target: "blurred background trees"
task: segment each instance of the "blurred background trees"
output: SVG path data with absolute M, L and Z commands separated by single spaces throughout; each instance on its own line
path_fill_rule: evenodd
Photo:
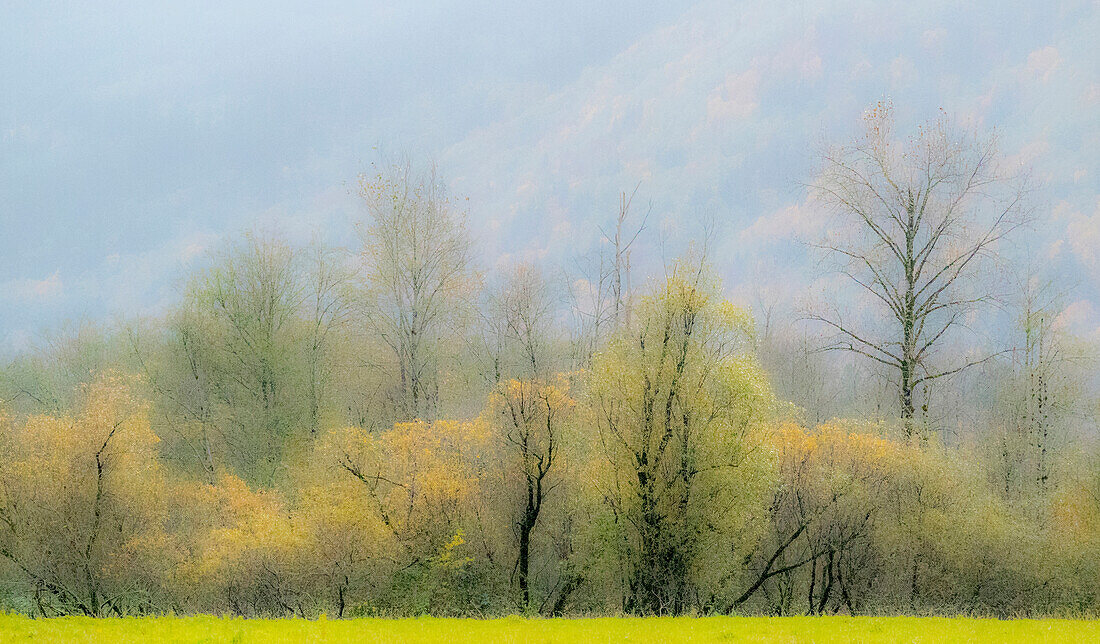
M 0 605 L 41 615 L 204 611 L 254 615 L 332 616 L 742 612 L 777 614 L 863 613 L 1094 614 L 1100 602 L 1100 453 L 1097 429 L 1096 349 L 1060 322 L 1062 292 L 1032 271 L 1010 285 L 986 279 L 988 267 L 1012 268 L 1001 243 L 1030 213 L 1018 176 L 1005 167 L 990 138 L 937 120 L 902 144 L 887 109 L 879 105 L 854 143 L 829 148 L 813 187 L 834 219 L 822 248 L 853 287 L 807 315 L 763 290 L 749 303 L 730 302 L 711 258 L 688 248 L 642 280 L 635 241 L 645 234 L 648 214 L 635 213 L 625 192 L 596 252 L 562 267 L 539 261 L 509 261 L 486 271 L 465 226 L 465 209 L 434 172 L 405 163 L 379 169 L 358 184 L 365 212 L 354 249 L 297 243 L 268 230 L 225 241 L 182 281 L 179 300 L 160 316 L 112 325 L 65 326 L 0 370 Z M 997 335 L 990 343 L 967 331 L 981 315 Z

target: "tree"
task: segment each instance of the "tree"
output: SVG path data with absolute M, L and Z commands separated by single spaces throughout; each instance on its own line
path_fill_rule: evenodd
M 167 569 L 163 473 L 156 457 L 157 436 L 151 431 L 144 406 L 133 397 L 131 379 L 106 372 L 82 388 L 80 410 L 74 417 L 32 416 L 21 425 L 0 422 L 5 458 L 0 465 L 0 555 L 19 570 L 41 615 L 74 614 L 93 616 L 149 611 Z
M 588 368 L 595 352 L 601 348 L 609 336 L 630 320 L 634 296 L 631 255 L 634 244 L 645 229 L 651 210 L 649 210 L 635 226 L 631 221 L 630 209 L 640 184 L 629 194 L 620 192 L 619 205 L 613 230 L 609 231 L 600 226 L 601 245 L 596 252 L 580 258 L 576 261 L 577 277 L 570 283 L 569 290 L 573 318 L 572 359 L 574 368 Z
M 609 233 L 600 228 L 605 241 L 612 246 L 612 260 L 610 264 L 610 298 L 613 304 L 611 312 L 614 328 L 618 329 L 621 325 L 629 323 L 631 310 L 631 249 L 640 234 L 644 229 L 649 216 L 648 211 L 633 232 L 626 228 L 633 200 L 640 184 L 628 196 L 625 192 L 621 193 L 618 212 L 613 233 Z
M 1085 393 L 1088 369 L 1092 366 L 1085 346 L 1056 321 L 1063 308 L 1054 284 L 1028 274 L 1020 284 L 1013 347 L 1007 354 L 1008 360 L 986 377 L 997 385 L 989 421 L 994 432 L 996 484 L 1005 498 L 1017 503 L 1035 500 L 1035 510 L 1041 511 L 1054 487 L 1052 477 L 1056 471 L 1059 448 L 1070 438 L 1071 424 L 1084 424 L 1083 408 L 1088 399 Z
M 484 572 L 484 564 L 491 564 L 492 550 L 484 543 L 473 543 L 465 539 L 479 527 L 475 510 L 479 499 L 492 498 L 483 478 L 490 451 L 490 430 L 483 418 L 468 421 L 439 420 L 396 423 L 391 429 L 376 433 L 353 427 L 330 431 L 319 441 L 313 458 L 339 493 L 350 494 L 365 514 L 378 517 L 388 557 L 377 569 L 375 585 L 389 583 L 387 602 L 397 610 L 439 613 L 466 611 L 482 599 L 478 589 L 492 588 L 491 580 Z M 486 557 L 473 557 L 485 551 Z
M 508 469 L 505 480 L 519 479 L 519 511 L 515 513 L 514 526 L 517 544 L 517 556 L 513 574 L 523 609 L 530 610 L 531 536 L 542 512 L 545 498 L 558 483 L 560 465 L 556 466 L 561 457 L 562 425 L 567 421 L 575 402 L 568 396 L 568 382 L 560 376 L 554 384 L 534 379 L 521 381 L 513 380 L 501 384 L 490 398 L 490 412 L 503 440 L 503 446 L 508 453 L 505 462 Z
M 19 355 L 0 371 L 0 404 L 7 404 L 20 415 L 44 414 L 61 415 L 74 407 L 80 396 L 82 386 L 91 382 L 97 373 L 113 369 L 125 370 L 131 366 L 127 361 L 124 339 L 114 328 L 83 321 L 78 323 L 66 324 L 54 331 L 47 333 L 25 353 Z
M 359 190 L 371 217 L 358 228 L 362 242 L 361 255 L 365 270 L 365 318 L 372 331 L 380 336 L 391 351 L 396 364 L 396 419 L 432 418 L 438 412 L 439 358 L 446 333 L 460 319 L 458 313 L 470 300 L 477 282 L 471 255 L 471 243 L 457 203 L 446 195 L 445 187 L 433 169 L 425 175 L 416 175 L 410 164 L 390 166 L 373 177 L 360 176 Z
M 310 263 L 306 301 L 307 345 L 307 356 L 309 387 L 309 416 L 312 434 L 316 434 L 320 426 L 322 406 L 326 397 L 326 389 L 332 373 L 334 345 L 339 339 L 339 334 L 349 322 L 351 317 L 350 297 L 347 291 L 353 276 L 352 271 L 348 267 L 343 253 L 315 241 L 309 248 L 307 258 Z
M 907 437 L 914 432 L 915 395 L 929 382 L 964 370 L 989 358 L 973 357 L 942 364 L 936 353 L 966 323 L 968 314 L 991 299 L 989 285 L 977 282 L 1002 241 L 1028 220 L 1022 175 L 1006 170 L 994 138 L 955 128 L 945 116 L 929 123 L 904 143 L 894 138 L 892 108 L 881 102 L 864 115 L 864 134 L 851 144 L 829 148 L 823 155 L 821 171 L 811 186 L 812 195 L 838 216 L 840 223 L 818 247 L 836 262 L 836 270 L 881 311 L 882 328 L 841 315 L 841 305 L 808 316 L 835 331 L 834 340 L 826 349 L 851 351 L 887 366 L 896 375 L 901 416 Z
M 235 614 L 268 616 L 293 615 L 308 616 L 301 600 L 307 589 L 300 559 L 307 549 L 306 538 L 282 497 L 274 490 L 253 490 L 240 478 L 224 474 L 214 483 L 182 485 L 175 491 L 175 522 L 185 539 L 186 554 L 173 577 L 179 586 L 178 597 L 194 610 L 229 610 Z
M 805 591 L 807 614 L 824 613 L 832 606 L 845 606 L 854 615 L 860 607 L 859 583 L 868 576 L 864 568 L 883 487 L 899 459 L 897 446 L 861 428 L 834 423 L 820 426 L 811 431 L 790 425 L 781 427 L 773 436 L 779 456 L 778 476 L 768 514 L 770 521 L 766 536 L 748 563 L 749 580 L 744 590 L 725 609 L 736 609 L 761 592 L 769 599 L 773 613 L 784 614 L 790 613 L 797 591 Z M 796 584 L 796 574 L 808 571 L 808 581 L 802 585 Z
M 217 393 L 213 384 L 216 377 L 214 359 L 210 356 L 208 343 L 215 335 L 206 318 L 192 304 L 179 307 L 168 315 L 162 326 L 143 328 L 135 325 L 128 329 L 131 347 L 139 372 L 152 395 L 152 410 L 164 442 L 161 448 L 162 458 L 175 464 L 180 470 L 189 472 L 200 471 L 202 479 L 213 484 L 218 468 L 224 466 L 227 460 L 223 442 L 218 441 Z
M 748 350 L 752 326 L 750 315 L 718 296 L 717 288 L 700 265 L 678 264 L 658 291 L 641 301 L 632 320 L 597 357 L 593 366 L 590 409 L 604 458 L 612 469 L 601 487 L 613 515 L 625 573 L 624 609 L 639 614 L 679 614 L 689 606 L 701 580 L 731 566 L 729 543 L 743 523 L 740 513 L 759 488 L 760 478 L 751 437 L 770 409 L 768 384 Z
M 476 349 L 481 363 L 480 369 L 487 382 L 493 386 L 510 379 L 548 378 L 559 362 L 561 334 L 555 318 L 556 304 L 550 284 L 536 265 L 523 263 L 508 267 L 498 286 L 489 289 L 481 314 L 480 335 Z
M 303 310 L 307 301 L 306 271 L 299 251 L 275 235 L 247 234 L 242 241 L 230 243 L 212 256 L 212 263 L 189 280 L 182 302 L 171 318 L 166 361 L 145 360 L 146 376 L 170 406 L 166 416 L 172 426 L 184 421 L 175 432 L 203 465 L 208 480 L 218 466 L 228 466 L 247 481 L 269 485 L 275 482 L 283 465 L 282 458 L 289 444 L 302 438 L 300 430 L 311 426 L 309 414 L 313 401 L 307 365 L 301 359 L 316 357 L 306 340 L 315 328 L 305 328 Z
M 516 557 L 510 578 L 523 610 L 533 609 L 531 585 L 533 550 L 532 537 L 550 491 L 562 482 L 561 461 L 563 423 L 568 423 L 575 402 L 568 396 L 569 382 L 567 375 L 552 376 L 561 337 L 556 324 L 554 302 L 549 285 L 538 268 L 528 263 L 508 268 L 499 286 L 490 291 L 483 311 L 479 347 L 483 373 L 493 386 L 484 413 L 499 444 L 499 475 L 504 489 L 504 496 L 493 501 L 500 505 L 514 539 Z

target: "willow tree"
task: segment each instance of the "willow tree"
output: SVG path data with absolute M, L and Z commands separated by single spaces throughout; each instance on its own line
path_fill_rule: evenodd
M 928 123 L 904 141 L 895 137 L 892 108 L 881 102 L 864 115 L 865 132 L 852 143 L 829 148 L 823 155 L 821 170 L 810 188 L 813 196 L 838 217 L 825 240 L 818 245 L 835 264 L 833 268 L 877 309 L 870 319 L 855 319 L 843 311 L 861 310 L 834 301 L 831 306 L 809 315 L 835 332 L 829 349 L 853 352 L 886 366 L 897 382 L 900 410 L 907 436 L 914 432 L 915 397 L 928 382 L 960 372 L 988 359 L 991 354 L 948 359 L 938 354 L 969 321 L 968 316 L 993 298 L 990 284 L 981 280 L 996 257 L 1001 242 L 1028 220 L 1023 174 L 1010 168 L 998 151 L 996 138 L 955 126 L 945 115 Z
M 766 381 L 750 352 L 751 315 L 721 298 L 716 285 L 699 266 L 682 265 L 662 285 L 638 304 L 630 321 L 596 358 L 592 372 L 590 409 L 609 472 L 601 491 L 612 513 L 624 571 L 624 610 L 642 614 L 679 614 L 693 605 L 702 588 L 711 588 L 741 566 L 732 547 L 747 518 L 746 503 L 757 498 L 762 478 L 758 459 L 764 451 L 752 449 L 754 431 L 768 410 L 770 395 Z

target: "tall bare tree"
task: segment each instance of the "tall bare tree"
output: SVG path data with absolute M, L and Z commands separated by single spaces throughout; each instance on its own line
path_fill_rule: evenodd
M 531 379 L 547 377 L 554 369 L 556 344 L 560 339 L 555 317 L 557 303 L 550 284 L 537 265 L 522 263 L 508 267 L 501 284 L 489 293 L 482 315 L 482 353 L 487 364 L 484 369 L 493 384 L 509 378 Z
M 573 359 L 576 367 L 587 368 L 594 354 L 610 334 L 629 322 L 633 295 L 631 253 L 634 244 L 645 228 L 651 210 L 647 210 L 640 222 L 631 222 L 631 209 L 639 184 L 629 193 L 621 192 L 613 230 L 600 227 L 601 247 L 595 252 L 577 261 L 578 276 L 568 285 L 574 320 Z
M 321 405 L 325 397 L 325 389 L 333 368 L 333 361 L 328 358 L 336 335 L 349 321 L 351 312 L 347 290 L 353 275 L 346 262 L 344 253 L 315 241 L 308 250 L 307 257 L 311 265 L 307 295 L 307 355 L 310 399 L 309 410 L 311 429 L 314 433 L 319 429 Z
M 362 176 L 359 183 L 360 193 L 369 211 L 369 220 L 359 226 L 368 302 L 365 313 L 367 322 L 393 352 L 397 370 L 396 413 L 400 420 L 435 416 L 438 400 L 438 354 L 442 337 L 456 319 L 455 311 L 468 303 L 476 280 L 471 253 L 471 243 L 463 216 L 454 200 L 450 199 L 434 168 L 421 176 L 407 163 L 388 167 L 372 177 Z
M 942 360 L 936 355 L 968 321 L 966 316 L 992 298 L 991 288 L 979 280 L 998 251 L 999 243 L 1028 220 L 1030 213 L 1025 204 L 1026 182 L 1023 173 L 1007 167 L 1008 163 L 999 155 L 995 136 L 986 136 L 955 126 L 945 115 L 928 123 L 903 142 L 895 138 L 892 108 L 881 102 L 864 115 L 865 132 L 851 144 L 832 147 L 824 153 L 820 172 L 811 186 L 812 195 L 839 218 L 819 247 L 835 262 L 834 269 L 878 308 L 880 323 L 850 318 L 839 301 L 809 315 L 835 332 L 827 349 L 851 351 L 887 366 L 896 375 L 901 416 L 908 436 L 914 432 L 915 396 L 928 382 L 959 372 L 989 358 L 991 354 Z
M 636 227 L 629 226 L 630 209 L 640 184 L 639 183 L 629 195 L 623 191 L 620 195 L 619 206 L 614 230 L 610 232 L 600 229 L 606 242 L 610 243 L 613 251 L 609 286 L 612 306 L 612 318 L 616 329 L 629 322 L 630 314 L 631 266 L 631 248 L 645 227 L 649 214 L 649 210 Z

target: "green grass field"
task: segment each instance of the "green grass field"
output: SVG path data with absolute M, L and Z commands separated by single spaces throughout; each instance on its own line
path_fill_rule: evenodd
M 0 615 L 0 642 L 438 642 L 670 642 L 1061 642 L 1100 642 L 1100 621 L 1050 620 L 1019 620 L 1005 621 L 969 618 L 835 617 L 751 618 L 747 617 L 554 619 L 550 620 L 511 618 L 488 620 L 423 618 L 391 620 L 377 619 L 336 620 L 267 620 L 207 617 L 103 619 L 72 617 L 37 620 L 15 615 Z

